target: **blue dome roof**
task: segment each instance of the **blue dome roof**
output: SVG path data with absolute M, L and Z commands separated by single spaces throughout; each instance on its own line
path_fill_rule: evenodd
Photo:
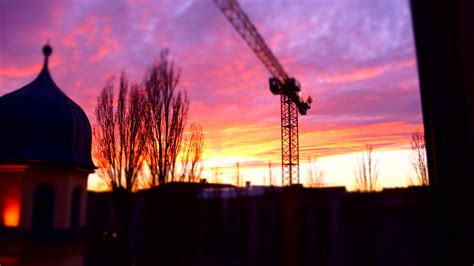
M 71 166 L 90 170 L 95 168 L 91 156 L 91 144 L 92 136 L 90 123 L 83 109 L 63 93 L 53 80 L 48 69 L 48 58 L 52 51 L 51 47 L 47 45 L 42 49 L 45 56 L 44 66 L 37 78 L 27 85 L 17 90 L 0 97 L 0 164 L 15 163 L 58 165 Z

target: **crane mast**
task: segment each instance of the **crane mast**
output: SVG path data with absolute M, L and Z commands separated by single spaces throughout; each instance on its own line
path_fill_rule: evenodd
M 255 27 L 236 0 L 213 0 L 216 5 L 226 17 L 247 44 L 265 66 L 272 76 L 269 80 L 270 90 L 275 95 L 280 95 L 281 111 L 281 142 L 282 182 L 283 186 L 288 186 L 299 183 L 299 149 L 298 126 L 298 113 L 305 115 L 310 106 L 311 97 L 306 102 L 301 99 L 300 94 L 301 89 L 298 81 L 294 78 L 290 78 L 269 48 Z

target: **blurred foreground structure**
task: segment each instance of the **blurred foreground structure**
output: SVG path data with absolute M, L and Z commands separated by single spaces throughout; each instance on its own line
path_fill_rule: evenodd
M 128 239 L 125 250 L 130 252 L 119 252 L 104 247 L 101 251 L 89 253 L 86 258 L 87 265 L 109 264 L 111 260 L 115 262 L 132 261 L 138 265 L 423 265 L 430 265 L 430 235 L 429 198 L 427 188 L 390 189 L 375 193 L 348 193 L 343 187 L 313 188 L 304 188 L 300 186 L 282 187 L 251 186 L 240 188 L 228 185 L 189 183 L 171 183 L 154 188 L 133 194 L 133 213 L 130 218 L 128 233 L 121 227 L 120 214 L 114 219 L 112 206 L 116 199 L 112 193 L 89 193 L 88 219 L 89 229 L 93 235 L 109 238 L 114 235 L 117 240 Z
M 417 187 L 398 189 L 387 189 L 381 192 L 366 193 L 348 192 L 343 187 L 305 188 L 300 186 L 280 187 L 267 187 L 259 186 L 235 187 L 230 185 L 199 183 L 171 183 L 132 194 L 126 193 L 88 192 L 87 230 L 74 235 L 72 231 L 55 231 L 45 236 L 31 235 L 14 230 L 3 230 L 0 239 L 0 264 L 5 265 L 60 265 L 77 266 L 106 265 L 310 265 L 432 265 L 431 217 L 429 192 L 427 187 Z

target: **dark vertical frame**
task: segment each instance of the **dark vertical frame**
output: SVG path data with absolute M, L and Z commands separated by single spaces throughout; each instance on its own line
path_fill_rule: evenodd
M 433 235 L 434 243 L 433 260 L 436 265 L 474 265 L 473 233 L 473 202 L 474 152 L 474 1 L 450 0 L 411 0 L 412 13 L 415 37 L 426 140 L 431 188 L 433 200 Z

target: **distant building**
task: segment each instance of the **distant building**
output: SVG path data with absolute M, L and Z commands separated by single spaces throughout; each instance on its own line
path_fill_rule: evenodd
M 91 158 L 91 127 L 85 112 L 78 105 L 65 95 L 52 79 L 48 69 L 48 60 L 53 48 L 47 45 L 42 48 L 45 57 L 43 67 L 37 78 L 27 85 L 19 89 L 0 97 L 0 228 L 13 228 L 22 231 L 48 232 L 58 230 L 85 227 L 87 177 L 95 168 Z

